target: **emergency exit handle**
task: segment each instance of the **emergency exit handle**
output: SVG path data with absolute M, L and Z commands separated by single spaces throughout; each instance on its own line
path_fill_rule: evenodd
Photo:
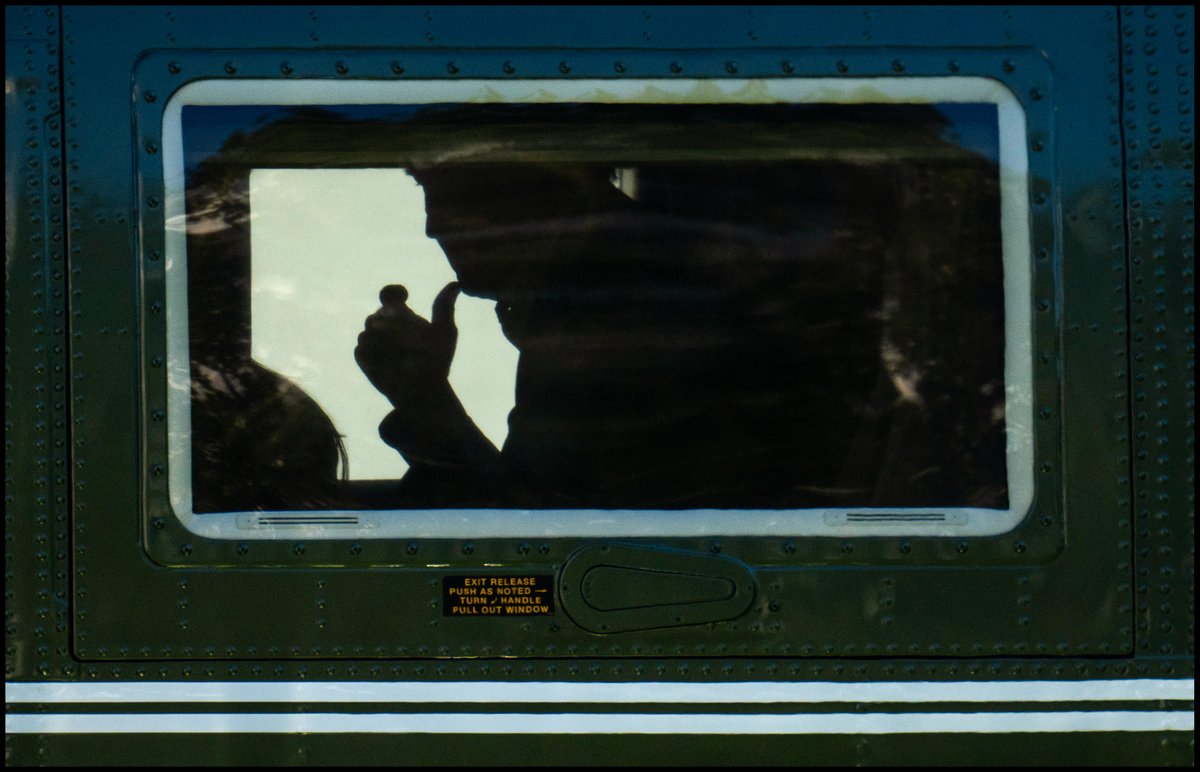
M 748 611 L 756 592 L 754 576 L 747 566 L 734 559 L 698 552 L 618 544 L 597 544 L 581 548 L 566 561 L 560 577 L 559 590 L 563 611 L 584 630 L 603 634 L 712 623 L 735 619 Z

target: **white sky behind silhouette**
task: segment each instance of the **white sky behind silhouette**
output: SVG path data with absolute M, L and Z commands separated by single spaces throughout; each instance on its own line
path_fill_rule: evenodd
M 256 169 L 250 175 L 252 355 L 255 360 L 293 380 L 320 404 L 345 439 L 351 479 L 397 479 L 408 469 L 400 455 L 380 440 L 377 427 L 392 406 L 367 380 L 352 356 L 366 317 L 379 308 L 378 291 L 387 284 L 402 284 L 409 290 L 409 307 L 428 320 L 436 293 L 457 278 L 439 244 L 425 235 L 424 190 L 400 168 L 374 169 Z M 501 333 L 493 301 L 459 295 L 454 312 L 460 335 L 450 374 L 451 385 L 480 430 L 499 448 L 507 435 L 507 416 L 514 404 L 517 351 Z

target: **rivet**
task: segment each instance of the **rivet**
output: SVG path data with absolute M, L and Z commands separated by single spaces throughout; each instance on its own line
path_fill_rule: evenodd
M 957 545 L 956 549 L 959 554 L 965 554 L 969 551 L 969 547 L 968 543 L 964 541 L 960 541 Z
M 1044 419 L 1050 418 L 1053 412 L 1051 408 L 1047 407 L 1043 407 L 1039 412 L 1040 417 Z
M 338 61 L 335 65 L 336 72 L 340 75 L 344 75 L 348 74 L 349 70 L 348 66 L 342 61 Z
M 156 144 L 152 142 L 146 142 L 145 149 L 147 153 L 152 155 L 157 153 L 158 148 Z
M 1045 144 L 1043 140 L 1039 139 L 1035 139 L 1031 145 L 1032 149 L 1036 152 L 1040 152 L 1045 148 Z
M 558 68 L 561 74 L 568 74 L 571 70 L 570 65 L 565 61 L 560 61 Z
M 391 69 L 393 73 L 399 75 L 405 73 L 405 68 L 400 64 L 396 62 L 392 62 Z
M 162 476 L 166 470 L 162 464 L 154 464 L 151 468 L 151 472 L 153 476 L 158 477 Z
M 1050 302 L 1046 299 L 1040 299 L 1037 303 L 1037 307 L 1039 311 L 1045 312 L 1049 310 L 1050 306 Z
M 838 60 L 835 65 L 836 69 L 839 73 L 845 73 L 849 71 L 849 65 L 843 60 Z
M 614 71 L 620 74 L 626 72 L 626 67 L 624 63 L 620 61 L 614 62 Z
M 237 546 L 237 554 L 244 556 L 249 553 L 249 548 L 247 544 L 242 543 Z
M 1030 88 L 1029 95 L 1032 100 L 1037 101 L 1041 99 L 1043 95 L 1042 91 L 1038 88 Z
M 182 71 L 180 66 L 177 62 L 171 61 L 167 66 L 168 71 L 172 74 L 178 74 Z
M 677 74 L 681 73 L 683 69 L 681 65 L 676 61 L 672 61 L 669 65 L 669 69 L 673 74 Z
M 286 76 L 293 74 L 294 70 L 290 63 L 285 61 L 280 64 L 280 73 Z
M 162 366 L 163 360 L 161 356 L 154 356 L 151 360 L 151 366 L 157 368 Z
M 896 59 L 891 62 L 891 67 L 893 71 L 899 73 L 904 72 L 905 68 L 904 64 L 900 60 Z
M 180 550 L 183 555 L 188 555 L 192 554 L 193 549 L 192 544 L 188 543 L 181 546 Z
M 781 62 L 781 68 L 784 73 L 788 74 L 792 74 L 794 71 L 794 65 L 790 61 L 786 61 Z
M 160 517 L 152 519 L 152 525 L 155 529 L 162 530 L 165 526 L 165 520 Z
M 418 551 L 419 548 L 416 542 L 409 542 L 406 546 L 406 550 L 407 554 L 411 555 L 415 555 Z
M 950 60 L 947 65 L 949 70 L 952 72 L 958 72 L 960 69 L 960 63 L 956 60 Z
M 459 74 L 460 70 L 458 66 L 455 62 L 448 62 L 446 68 L 447 72 L 452 75 Z
M 1002 70 L 1007 73 L 1012 73 L 1015 69 L 1015 64 L 1010 60 L 1005 60 L 1002 64 Z
M 152 412 L 151 416 L 153 421 L 160 421 L 164 420 L 165 416 L 165 411 L 159 409 Z
M 727 73 L 732 74 L 736 74 L 738 71 L 738 67 L 736 62 L 732 61 L 727 61 L 725 64 L 725 69 Z
M 1015 552 L 1020 553 L 1024 553 L 1027 548 L 1026 542 L 1019 540 L 1013 544 L 1013 548 Z
M 143 97 L 144 101 L 148 103 L 152 103 L 156 101 L 156 96 L 155 92 L 151 91 L 145 92 Z
M 305 553 L 306 549 L 305 545 L 302 543 L 298 543 L 293 546 L 293 553 L 297 555 L 301 555 Z
M 462 545 L 462 550 L 463 554 L 473 554 L 475 548 L 473 543 L 467 542 Z
M 505 74 L 511 75 L 515 73 L 516 69 L 514 64 L 510 61 L 505 61 L 502 67 Z
M 227 74 L 232 75 L 237 72 L 237 67 L 231 62 L 227 62 L 224 66 L 224 70 Z
M 150 251 L 150 259 L 153 261 L 157 261 L 162 258 L 162 254 L 161 250 L 155 249 Z
M 157 208 L 160 202 L 157 197 L 152 196 L 147 199 L 146 203 L 149 208 Z

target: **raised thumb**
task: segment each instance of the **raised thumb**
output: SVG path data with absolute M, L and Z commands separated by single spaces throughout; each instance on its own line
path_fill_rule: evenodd
M 453 333 L 457 331 L 454 319 L 455 302 L 460 291 L 460 286 L 458 282 L 451 282 L 444 287 L 435 298 L 432 308 L 431 324 L 435 330 L 444 333 Z

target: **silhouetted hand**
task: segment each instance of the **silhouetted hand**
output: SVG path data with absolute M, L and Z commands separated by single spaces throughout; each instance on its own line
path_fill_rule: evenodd
M 453 281 L 440 291 L 433 305 L 432 322 L 421 318 L 405 304 L 409 294 L 402 285 L 388 285 L 380 291 L 381 308 L 366 319 L 364 332 L 359 335 L 354 358 L 371 383 L 398 408 L 421 405 L 434 395 L 439 397 L 449 390 L 448 376 L 457 341 L 457 329 L 454 322 L 454 308 L 460 285 Z
M 421 318 L 406 305 L 408 291 L 400 285 L 389 285 L 380 292 L 381 309 L 368 317 L 354 353 L 357 363 L 374 386 L 389 399 L 395 408 L 382 422 L 379 432 L 384 441 L 399 451 L 412 467 L 481 471 L 493 463 L 499 454 L 466 413 L 449 383 L 448 377 L 457 342 L 457 329 L 454 322 L 454 308 L 459 289 L 458 282 L 452 282 L 440 291 L 434 302 L 431 322 Z

